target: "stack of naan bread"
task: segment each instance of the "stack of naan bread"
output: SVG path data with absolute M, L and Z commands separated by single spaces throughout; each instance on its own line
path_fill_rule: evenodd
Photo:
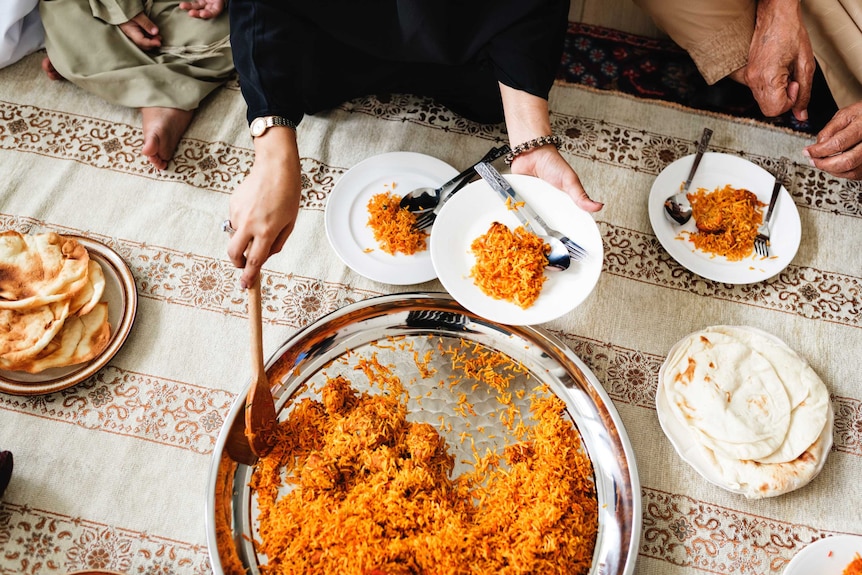
M 782 494 L 807 484 L 820 470 L 832 443 L 832 411 L 827 388 L 808 363 L 778 338 L 754 328 L 735 326 L 714 326 L 689 335 L 674 346 L 661 369 L 656 402 L 663 428 L 681 453 L 698 471 L 718 484 L 751 498 L 761 498 Z
M 109 342 L 108 304 L 101 301 L 106 279 L 100 264 L 91 258 L 87 249 L 74 239 L 50 232 L 24 235 L 14 231 L 0 232 L 0 369 L 38 373 L 50 368 L 63 367 L 89 361 L 101 353 Z

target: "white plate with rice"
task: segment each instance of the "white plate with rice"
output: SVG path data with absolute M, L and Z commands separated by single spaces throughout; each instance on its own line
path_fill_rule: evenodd
M 368 202 L 374 195 L 388 191 L 401 196 L 419 187 L 438 187 L 459 173 L 454 167 L 434 157 L 414 152 L 391 152 L 373 156 L 360 162 L 343 174 L 332 189 L 325 210 L 325 225 L 327 237 L 333 249 L 346 265 L 359 274 L 372 280 L 393 285 L 409 285 L 431 281 L 437 276 L 428 249 L 410 255 L 400 253 L 390 254 L 381 250 L 368 223 Z
M 842 575 L 847 567 L 857 555 L 862 556 L 862 535 L 843 534 L 826 537 L 813 542 L 804 547 L 788 564 L 783 572 L 783 575 L 808 575 L 812 574 L 823 575 Z
M 520 225 L 514 213 L 507 208 L 500 196 L 481 180 L 472 182 L 448 200 L 441 210 L 432 230 L 430 246 L 431 256 L 438 278 L 449 293 L 465 308 L 485 318 L 510 325 L 531 325 L 544 323 L 558 318 L 575 309 L 591 294 L 601 273 L 603 262 L 603 243 L 598 226 L 590 214 L 580 209 L 568 195 L 538 178 L 522 175 L 505 175 L 505 177 L 532 208 L 550 225 L 583 247 L 589 254 L 584 260 L 573 262 L 566 271 L 545 271 L 546 281 L 537 300 L 526 309 L 512 302 L 493 298 L 485 294 L 476 284 L 471 276 L 471 270 L 475 262 L 471 249 L 472 241 L 487 233 L 492 223 L 501 222 L 513 230 Z
M 729 284 L 747 284 L 759 282 L 774 276 L 786 268 L 795 256 L 801 241 L 801 222 L 797 208 L 788 190 L 782 187 L 771 219 L 770 257 L 764 258 L 756 254 L 738 261 L 731 261 L 726 258 L 698 250 L 688 238 L 688 234 L 698 230 L 693 219 L 681 226 L 669 220 L 664 211 L 664 202 L 667 197 L 679 191 L 689 172 L 694 156 L 689 155 L 672 162 L 660 172 L 652 185 L 648 201 L 648 212 L 652 228 L 662 246 L 682 266 L 707 279 Z M 722 153 L 709 152 L 704 155 L 691 184 L 691 193 L 701 188 L 711 191 L 728 185 L 753 191 L 761 203 L 768 205 L 775 179 L 768 171 L 741 157 Z

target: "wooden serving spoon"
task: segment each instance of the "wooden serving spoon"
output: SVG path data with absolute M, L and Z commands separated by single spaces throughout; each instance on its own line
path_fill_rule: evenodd
M 245 434 L 254 453 L 258 456 L 264 456 L 271 450 L 277 421 L 274 402 L 264 364 L 263 355 L 261 298 L 260 285 L 260 273 L 257 278 L 248 289 L 248 310 L 251 332 L 251 353 L 252 367 L 250 387 L 246 398 L 245 415 Z

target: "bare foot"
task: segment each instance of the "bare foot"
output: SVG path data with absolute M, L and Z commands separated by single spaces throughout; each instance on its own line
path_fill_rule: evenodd
M 54 80 L 60 80 L 64 79 L 54 67 L 49 58 L 47 56 L 42 59 L 41 66 L 49 79 Z
M 190 124 L 194 111 L 163 107 L 147 107 L 141 108 L 142 116 L 142 124 L 144 135 L 144 142 L 141 151 L 156 168 L 162 170 L 166 168 L 176 149 L 181 138 Z

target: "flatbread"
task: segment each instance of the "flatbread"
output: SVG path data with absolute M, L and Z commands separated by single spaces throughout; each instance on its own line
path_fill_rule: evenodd
M 756 462 L 730 459 L 708 450 L 709 459 L 714 465 L 728 488 L 741 493 L 747 498 L 758 499 L 780 495 L 802 487 L 810 482 L 821 471 L 823 459 L 826 455 L 827 445 L 831 445 L 831 440 L 832 426 L 827 422 L 814 442 L 805 449 L 796 459 L 786 462 L 770 464 L 763 464 Z
M 100 303 L 107 282 L 101 265 L 89 256 L 87 249 L 77 240 L 51 232 L 41 234 L 23 235 L 14 231 L 0 232 L 0 369 L 37 373 L 53 367 L 62 367 L 88 361 L 104 351 L 110 339 L 107 303 Z
M 0 309 L 0 368 L 14 370 L 16 365 L 29 360 L 40 353 L 62 329 L 69 310 L 69 299 L 21 310 L 13 309 Z
M 832 443 L 833 417 L 827 388 L 807 362 L 781 340 L 758 329 L 742 326 L 713 326 L 689 335 L 672 348 L 661 369 L 655 404 L 663 427 L 681 455 L 710 481 L 753 499 L 775 496 L 800 488 L 812 480 L 822 468 Z M 715 398 L 702 391 L 702 387 L 718 394 L 732 385 L 723 380 L 724 376 L 737 379 L 737 387 L 760 388 L 751 382 L 753 372 L 760 377 L 766 372 L 761 360 L 769 364 L 785 392 L 790 409 L 788 425 L 780 445 L 771 453 L 755 459 L 734 454 L 749 451 L 705 433 L 704 429 L 718 436 L 717 430 L 730 429 L 725 438 L 738 439 L 740 431 L 739 410 L 715 408 Z M 705 418 L 709 415 L 726 421 L 700 425 L 696 418 Z M 715 376 L 721 360 L 728 369 L 720 378 Z M 721 349 L 722 344 L 738 348 L 733 354 Z M 763 445 L 762 439 L 752 435 L 752 445 Z M 758 404 L 750 411 L 753 416 L 762 406 Z M 682 396 L 690 403 L 677 403 Z M 756 432 L 758 425 L 752 425 L 751 429 Z
M 58 336 L 45 348 L 44 353 L 29 361 L 18 364 L 17 370 L 32 373 L 37 373 L 50 368 L 63 367 L 88 361 L 99 355 L 107 346 L 110 340 L 110 326 L 108 320 L 108 303 L 102 302 L 94 306 L 90 312 L 82 316 L 71 316 L 67 318 Z
M 104 291 L 106 280 L 101 266 L 95 259 L 90 259 L 88 266 L 88 277 L 87 282 L 84 287 L 75 294 L 70 305 L 70 314 L 83 315 L 88 314 L 100 300 Z
M 89 254 L 85 247 L 72 238 L 67 238 L 53 232 L 25 235 L 11 231 L 0 232 L 0 309 L 24 309 L 70 298 L 87 284 L 88 279 Z
M 783 383 L 770 362 L 755 350 L 735 338 L 716 332 L 698 332 L 688 337 L 676 348 L 665 367 L 663 385 L 672 411 L 678 420 L 699 436 L 700 441 L 714 451 L 733 459 L 756 459 L 768 456 L 778 450 L 784 441 L 790 425 L 791 404 Z
M 704 331 L 721 333 L 737 338 L 745 344 L 755 349 L 770 362 L 787 390 L 791 405 L 791 419 L 788 432 L 782 445 L 770 455 L 755 459 L 760 463 L 780 463 L 794 461 L 803 454 L 820 435 L 828 415 L 829 403 L 829 395 L 826 386 L 806 361 L 782 341 L 764 332 L 750 328 L 731 326 L 713 326 Z

